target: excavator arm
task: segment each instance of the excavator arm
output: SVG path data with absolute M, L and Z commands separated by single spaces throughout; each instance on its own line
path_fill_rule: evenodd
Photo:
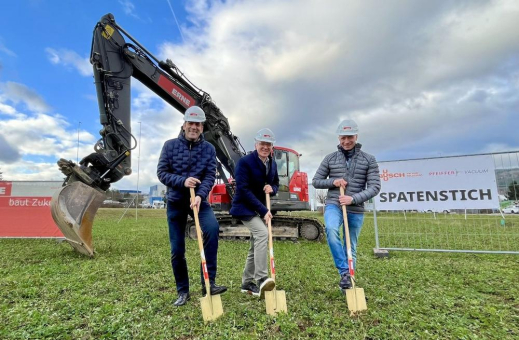
M 237 137 L 232 134 L 227 119 L 211 99 L 210 95 L 193 85 L 174 64 L 171 60 L 160 61 L 116 23 L 113 14 L 104 15 L 94 28 L 90 60 L 92 65 L 99 107 L 99 119 L 102 126 L 100 138 L 94 147 L 94 152 L 82 159 L 78 164 L 66 159 L 60 159 L 57 164 L 66 177 L 63 186 L 52 198 L 51 209 L 54 220 L 70 244 L 81 253 L 93 256 L 93 249 L 91 231 L 95 214 L 105 198 L 104 192 L 114 183 L 131 173 L 131 154 L 137 143 L 131 132 L 131 81 L 133 76 L 156 94 L 183 114 L 188 107 L 195 105 L 201 107 L 206 114 L 204 133 L 205 139 L 215 146 L 217 157 L 219 161 L 218 172 L 224 183 L 229 183 L 223 168 L 233 177 L 236 164 L 245 153 Z

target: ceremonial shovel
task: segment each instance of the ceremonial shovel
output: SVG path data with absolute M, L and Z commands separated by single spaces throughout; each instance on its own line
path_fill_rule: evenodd
M 206 292 L 206 296 L 201 298 L 200 299 L 201 306 L 204 322 L 215 320 L 223 314 L 223 308 L 220 295 L 211 295 L 209 277 L 206 263 L 205 254 L 203 246 L 202 234 L 199 222 L 198 213 L 198 209 L 195 205 L 193 208 L 193 213 L 196 227 L 197 237 L 201 258 L 201 263 L 205 282 Z M 196 201 L 195 200 L 195 192 L 193 188 L 190 188 L 190 194 L 192 202 Z
M 275 315 L 279 312 L 283 312 L 287 313 L 286 295 L 285 291 L 279 290 L 279 291 L 274 288 L 272 291 L 266 291 L 265 293 L 266 313 L 270 315 Z M 270 261 L 271 277 L 275 282 L 275 268 L 273 248 L 272 233 L 272 229 L 271 222 L 269 219 L 268 226 L 269 248 Z M 266 193 L 266 199 L 267 207 L 270 212 L 270 195 Z
M 354 271 L 349 232 L 347 215 L 346 206 L 342 205 L 343 216 L 344 222 L 344 230 L 346 238 L 347 252 L 349 272 L 351 277 L 352 287 L 351 289 L 345 289 L 347 305 L 350 312 L 350 316 L 360 311 L 367 310 L 367 306 L 366 301 L 364 290 L 363 288 L 356 288 L 355 285 Z M 344 194 L 344 188 L 340 186 L 340 195 L 343 196 Z

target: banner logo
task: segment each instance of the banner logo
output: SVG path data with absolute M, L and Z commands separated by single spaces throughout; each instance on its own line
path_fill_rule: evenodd
M 405 173 L 391 173 L 386 169 L 384 169 L 380 175 L 380 178 L 384 180 L 385 181 L 389 181 L 390 179 L 397 178 L 401 178 L 405 177 Z
M 453 170 L 449 170 L 445 171 L 431 171 L 427 174 L 430 176 L 457 176 L 458 172 L 459 171 Z
M 188 108 L 193 105 L 194 105 L 195 101 L 192 97 L 188 94 L 166 77 L 160 74 L 157 84 L 171 95 L 178 103 L 186 108 Z

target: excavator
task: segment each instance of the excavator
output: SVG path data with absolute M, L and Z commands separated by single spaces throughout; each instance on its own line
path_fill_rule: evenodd
M 208 93 L 195 86 L 170 59 L 160 60 L 154 56 L 116 22 L 114 16 L 109 13 L 102 17 L 94 29 L 90 55 L 99 106 L 99 119 L 102 126 L 99 139 L 94 146 L 94 152 L 81 159 L 78 164 L 62 158 L 57 162 L 60 170 L 65 176 L 63 187 L 54 194 L 51 203 L 51 212 L 55 222 L 64 235 L 67 242 L 77 251 L 88 256 L 93 256 L 92 227 L 97 210 L 105 199 L 105 193 L 112 184 L 131 174 L 131 154 L 138 144 L 131 132 L 131 79 L 135 78 L 182 114 L 194 104 L 205 111 L 204 138 L 216 148 L 218 179 L 210 194 L 208 199 L 215 211 L 220 225 L 220 238 L 249 238 L 249 230 L 228 213 L 235 188 L 233 180 L 236 164 L 246 153 L 238 138 L 231 132 L 229 122 Z M 273 155 L 278 165 L 280 184 L 277 196 L 272 199 L 272 211 L 275 215 L 272 224 L 274 238 L 295 240 L 300 237 L 310 240 L 320 240 L 323 236 L 323 224 L 317 219 L 275 213 L 281 211 L 294 211 L 309 210 L 307 174 L 299 170 L 299 159 L 301 155 L 292 149 L 276 146 Z M 186 227 L 186 235 L 196 237 L 193 222 Z

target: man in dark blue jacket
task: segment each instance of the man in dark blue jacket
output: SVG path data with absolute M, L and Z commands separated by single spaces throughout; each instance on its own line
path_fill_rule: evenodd
M 205 140 L 202 134 L 205 117 L 204 111 L 200 107 L 194 106 L 187 109 L 184 115 L 183 131 L 177 138 L 166 141 L 161 152 L 157 169 L 157 174 L 160 182 L 167 186 L 167 213 L 171 251 L 171 262 L 179 296 L 173 305 L 182 306 L 190 299 L 188 271 L 185 255 L 185 230 L 188 214 L 193 217 L 193 206 L 197 206 L 199 213 L 199 218 L 202 231 L 204 248 L 211 287 L 211 295 L 220 294 L 228 289 L 224 286 L 215 285 L 215 280 L 217 268 L 217 257 L 219 225 L 207 199 L 208 195 L 212 188 L 216 177 L 216 154 L 214 146 Z M 195 188 L 196 199 L 192 204 L 190 201 L 190 188 Z M 202 295 L 206 294 L 203 274 L 201 270 Z
M 268 230 L 265 224 L 272 219 L 272 214 L 266 206 L 266 194 L 275 195 L 278 189 L 279 181 L 277 166 L 272 156 L 273 146 L 276 138 L 270 129 L 260 129 L 255 138 L 255 151 L 239 160 L 235 172 L 236 192 L 232 202 L 231 214 L 242 221 L 251 231 L 251 242 L 243 273 L 242 280 L 241 292 L 263 297 L 265 291 L 274 290 L 275 282 L 268 275 L 268 261 L 267 257 L 268 235 Z

